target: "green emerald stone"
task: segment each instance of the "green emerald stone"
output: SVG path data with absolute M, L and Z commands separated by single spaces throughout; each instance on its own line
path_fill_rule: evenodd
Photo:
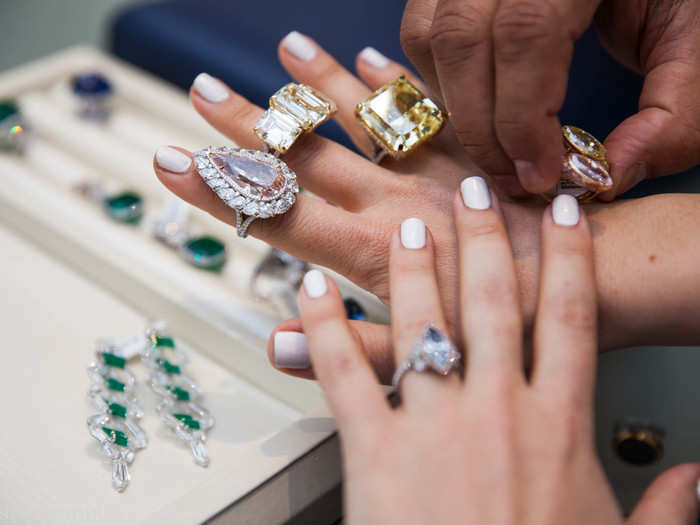
M 108 389 L 115 391 L 124 392 L 126 384 L 114 378 L 110 377 L 105 381 L 107 381 L 107 385 Z
M 226 261 L 226 252 L 225 245 L 220 241 L 215 238 L 207 236 L 193 237 L 185 243 L 182 249 L 186 259 L 192 264 L 197 267 L 213 271 L 217 271 L 222 268 Z
M 200 430 L 200 425 L 198 421 L 187 414 L 173 414 L 174 417 L 181 421 L 192 430 Z
M 124 358 L 115 354 L 107 352 L 102 353 L 103 360 L 105 365 L 122 369 L 125 367 L 126 361 Z
M 156 363 L 162 368 L 165 373 L 170 375 L 174 374 L 178 375 L 181 374 L 181 370 L 179 366 L 171 363 L 165 359 L 160 358 L 156 359 Z
M 171 385 L 166 388 L 173 393 L 176 397 L 178 401 L 190 401 L 190 395 L 188 391 L 179 387 L 175 387 Z
M 114 429 L 107 427 L 102 427 L 103 432 L 116 444 L 120 446 L 124 447 L 128 446 L 128 439 L 125 433 L 119 430 Z
M 174 348 L 175 344 L 173 338 L 165 336 L 156 336 L 154 339 L 154 345 L 157 347 L 165 347 Z
M 104 198 L 104 206 L 108 215 L 115 220 L 126 223 L 135 223 L 139 222 L 143 214 L 143 200 L 137 193 L 128 191 Z
M 17 106 L 13 102 L 9 101 L 0 101 L 0 122 L 11 116 L 16 115 L 19 111 Z
M 109 408 L 111 414 L 117 417 L 124 418 L 125 418 L 127 413 L 127 409 L 125 406 L 118 403 L 110 403 L 108 408 Z

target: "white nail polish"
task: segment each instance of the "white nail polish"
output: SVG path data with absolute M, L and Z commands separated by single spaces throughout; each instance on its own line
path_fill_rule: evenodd
M 198 93 L 209 102 L 217 103 L 227 99 L 229 95 L 225 86 L 219 81 L 206 73 L 201 73 L 194 79 L 193 86 Z
M 408 249 L 420 249 L 424 247 L 426 243 L 426 230 L 424 222 L 417 218 L 408 218 L 402 222 L 400 232 L 400 238 L 402 246 Z
M 359 57 L 364 61 L 373 67 L 378 69 L 382 69 L 388 66 L 390 62 L 388 58 L 372 47 L 366 47 L 359 53 Z
M 279 368 L 302 369 L 307 369 L 311 367 L 310 355 L 309 355 L 307 339 L 305 334 L 297 332 L 288 332 L 280 331 L 275 334 L 273 344 L 274 363 Z
M 305 289 L 309 297 L 314 298 L 318 298 L 324 295 L 327 291 L 327 283 L 324 274 L 318 270 L 313 269 L 306 273 L 303 280 Z
M 155 155 L 157 164 L 162 168 L 173 173 L 184 173 L 189 169 L 192 163 L 191 158 L 180 151 L 174 148 L 167 146 L 161 146 L 156 151 Z
M 579 206 L 575 197 L 567 194 L 561 194 L 554 198 L 552 205 L 552 214 L 554 222 L 558 225 L 563 226 L 574 226 L 578 224 L 579 220 Z
M 282 45 L 293 55 L 300 60 L 305 61 L 309 61 L 315 57 L 317 51 L 315 46 L 310 39 L 296 31 L 291 31 L 282 41 Z
M 468 208 L 476 210 L 485 210 L 491 207 L 491 196 L 487 185 L 484 179 L 479 176 L 472 176 L 463 180 L 460 187 L 463 200 L 464 203 Z

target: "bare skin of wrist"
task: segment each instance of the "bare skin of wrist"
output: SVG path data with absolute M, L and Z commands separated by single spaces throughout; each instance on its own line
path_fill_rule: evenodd
M 593 234 L 599 307 L 599 346 L 602 351 L 621 347 L 653 344 L 674 345 L 696 344 L 700 338 L 700 328 L 695 321 L 700 305 L 700 276 L 696 266 L 700 256 L 700 241 L 696 233 L 700 218 L 700 195 L 667 194 L 632 200 L 623 200 L 608 204 L 592 204 L 585 206 Z M 539 206 L 528 207 L 503 203 L 503 209 L 513 247 L 520 286 L 522 311 L 527 328 L 532 326 L 539 282 L 539 238 L 535 234 L 541 210 Z

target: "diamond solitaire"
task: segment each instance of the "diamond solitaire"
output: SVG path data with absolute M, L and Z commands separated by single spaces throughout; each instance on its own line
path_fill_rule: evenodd
M 433 101 L 426 97 L 402 75 L 396 80 L 387 84 L 372 94 L 369 98 L 357 105 L 355 112 L 356 117 L 377 144 L 394 158 L 399 158 L 415 149 L 439 132 L 445 122 L 445 118 L 441 110 Z
M 263 115 L 254 128 L 255 133 L 267 146 L 280 153 L 286 153 L 303 133 L 311 131 L 321 124 L 327 121 L 337 110 L 334 103 L 310 87 L 303 84 L 289 83 L 276 92 L 270 99 L 270 107 Z
M 392 384 L 397 390 L 403 376 L 410 370 L 421 372 L 432 370 L 441 376 L 445 376 L 458 367 L 461 360 L 461 355 L 446 336 L 438 329 L 432 325 L 428 324 L 415 344 L 408 358 L 397 368 L 392 380 Z
M 200 176 L 225 203 L 236 211 L 238 236 L 247 237 L 247 227 L 257 218 L 263 219 L 283 214 L 294 204 L 299 190 L 295 173 L 290 170 L 286 164 L 271 154 L 258 151 L 229 147 L 203 149 L 194 153 L 195 165 Z

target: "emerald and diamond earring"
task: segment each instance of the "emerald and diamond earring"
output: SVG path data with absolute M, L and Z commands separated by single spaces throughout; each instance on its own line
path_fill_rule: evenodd
M 183 372 L 188 360 L 183 351 L 176 347 L 174 339 L 166 334 L 163 327 L 157 325 L 146 332 L 149 340 L 142 353 L 142 361 L 152 370 L 148 381 L 151 388 L 161 399 L 156 409 L 162 420 L 177 436 L 189 446 L 196 464 L 203 467 L 208 466 L 210 459 L 205 444 L 207 431 L 214 426 L 215 420 L 208 410 L 198 403 L 202 393 L 196 382 Z
M 91 382 L 88 395 L 91 404 L 98 412 L 88 417 L 87 424 L 90 435 L 100 443 L 102 451 L 112 461 L 112 487 L 121 493 L 129 485 L 130 477 L 128 465 L 133 462 L 136 451 L 146 447 L 148 442 L 147 436 L 138 423 L 143 414 L 134 396 L 135 379 L 132 373 L 125 368 L 129 356 L 123 351 L 128 349 L 130 345 L 113 345 L 101 342 L 98 346 L 95 360 L 88 365 L 88 372 Z
M 119 344 L 100 342 L 94 360 L 87 366 L 90 383 L 88 398 L 91 405 L 97 412 L 88 417 L 87 424 L 90 435 L 98 441 L 103 452 L 112 463 L 112 486 L 119 492 L 124 492 L 131 479 L 129 468 L 135 457 L 135 452 L 147 446 L 148 437 L 138 422 L 144 415 L 135 396 L 136 377 L 126 368 L 128 360 L 138 357 L 151 371 L 148 380 L 151 390 L 159 397 L 156 411 L 163 422 L 182 440 L 188 445 L 197 464 L 203 467 L 208 466 L 210 459 L 205 444 L 207 431 L 214 426 L 215 420 L 208 410 L 199 403 L 201 392 L 196 382 L 184 373 L 184 368 L 188 361 L 186 354 L 175 345 L 174 339 L 166 334 L 163 322 L 158 322 L 147 330 Z

